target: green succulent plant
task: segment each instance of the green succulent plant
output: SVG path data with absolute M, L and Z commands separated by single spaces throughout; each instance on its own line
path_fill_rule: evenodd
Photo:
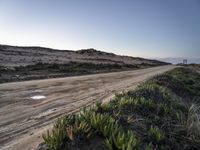
M 164 134 L 159 128 L 155 127 L 152 127 L 152 125 L 148 132 L 149 135 L 153 142 L 158 143 L 165 138 Z
M 47 133 L 42 135 L 43 139 L 44 139 L 44 143 L 49 147 L 49 149 L 53 150 L 57 150 L 62 146 L 63 140 L 66 138 L 67 134 L 66 136 L 65 125 L 65 119 L 58 119 L 56 123 L 54 124 L 54 128 L 52 130 L 51 135 L 48 129 Z

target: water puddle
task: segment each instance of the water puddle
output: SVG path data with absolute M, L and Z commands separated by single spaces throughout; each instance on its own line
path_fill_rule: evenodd
M 36 96 L 32 96 L 31 99 L 36 100 L 38 100 L 46 98 L 44 95 L 34 95 Z

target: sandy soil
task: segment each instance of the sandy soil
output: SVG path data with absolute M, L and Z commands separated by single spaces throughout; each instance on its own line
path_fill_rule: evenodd
M 93 103 L 99 100 L 107 101 L 112 97 L 114 93 L 123 91 L 124 90 L 134 89 L 138 84 L 155 75 L 170 70 L 176 66 L 168 66 L 156 67 L 152 68 L 129 71 L 92 75 L 82 76 L 62 78 L 39 80 L 0 84 L 0 149 L 5 150 L 18 150 L 25 150 L 34 149 L 42 141 L 41 134 L 51 127 L 54 120 L 64 114 L 79 110 L 79 108 Z M 30 98 L 37 95 L 44 95 L 46 98 L 39 100 L 34 100 Z

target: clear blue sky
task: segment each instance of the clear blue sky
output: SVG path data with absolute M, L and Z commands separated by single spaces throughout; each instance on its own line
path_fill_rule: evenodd
M 0 44 L 6 44 L 24 46 L 42 46 L 63 49 L 70 49 L 74 50 L 86 48 L 93 48 L 119 54 L 146 57 L 185 57 L 200 58 L 200 0 L 0 0 Z

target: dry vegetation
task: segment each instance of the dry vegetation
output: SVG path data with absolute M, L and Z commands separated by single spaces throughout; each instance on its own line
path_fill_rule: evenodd
M 23 66 L 19 66 L 10 68 L 11 67 L 0 66 L 0 83 L 10 82 L 17 81 L 21 81 L 39 79 L 43 79 L 59 77 L 75 76 L 80 75 L 93 74 L 110 72 L 121 71 L 125 71 L 138 69 L 152 67 L 156 66 L 158 65 L 143 64 L 137 65 L 125 64 L 121 65 L 116 63 L 117 64 L 104 64 L 84 63 L 70 62 L 67 64 L 48 64 L 38 63 L 34 65 Z
M 0 83 L 29 80 L 50 78 L 61 77 L 99 73 L 118 71 L 132 70 L 136 69 L 156 66 L 167 65 L 168 63 L 163 62 L 155 60 L 150 60 L 136 57 L 122 56 L 111 53 L 104 52 L 93 49 L 88 49 L 75 51 L 63 50 L 57 50 L 48 48 L 36 47 L 19 47 L 3 45 L 0 45 Z

